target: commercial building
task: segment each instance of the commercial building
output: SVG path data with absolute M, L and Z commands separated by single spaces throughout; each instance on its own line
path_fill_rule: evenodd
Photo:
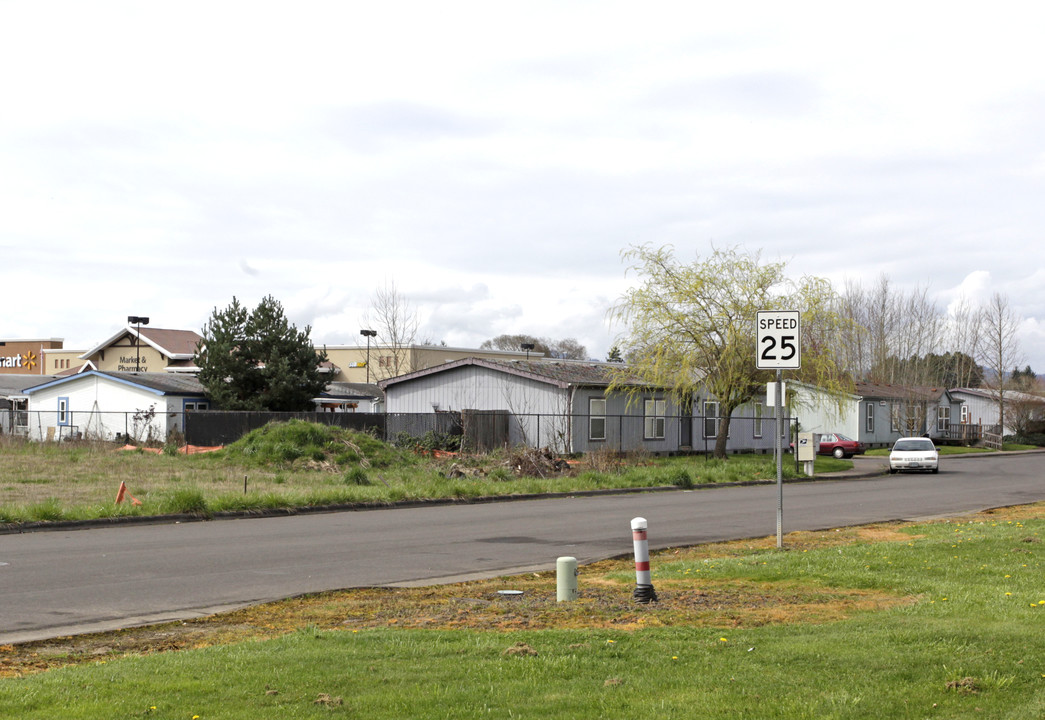
M 11 375 L 44 375 L 51 371 L 45 367 L 44 356 L 45 351 L 63 348 L 63 340 L 59 338 L 47 339 L 0 339 L 0 374 Z

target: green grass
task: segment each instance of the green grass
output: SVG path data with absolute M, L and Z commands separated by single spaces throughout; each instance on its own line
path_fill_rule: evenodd
M 753 584 L 806 595 L 820 587 L 884 591 L 908 601 L 885 610 L 864 611 L 838 621 L 743 624 L 727 611 L 718 613 L 716 625 L 648 627 L 637 631 L 552 629 L 511 632 L 466 630 L 322 629 L 311 625 L 274 640 L 104 661 L 0 682 L 0 717 L 35 718 L 288 718 L 364 717 L 371 718 L 743 718 L 772 719 L 957 718 L 1041 718 L 1045 710 L 1045 592 L 1042 588 L 1044 520 L 1036 516 L 1006 521 L 985 517 L 909 526 L 888 532 L 889 542 L 827 543 L 787 552 L 734 543 L 722 554 L 674 560 L 671 552 L 654 555 L 654 584 Z M 663 591 L 662 604 L 671 603 L 671 591 Z M 510 651 L 522 642 L 525 653 Z
M 0 484 L 0 523 L 7 524 L 185 513 L 206 517 L 220 512 L 333 505 L 368 505 L 430 499 L 460 499 L 540 493 L 562 493 L 617 488 L 679 487 L 776 479 L 775 464 L 769 455 L 736 455 L 725 461 L 696 456 L 657 458 L 639 454 L 623 459 L 600 456 L 580 458 L 570 473 L 549 472 L 520 476 L 515 470 L 516 451 L 477 457 L 427 458 L 380 441 L 368 435 L 298 420 L 259 428 L 219 453 L 188 455 L 120 451 L 108 443 L 30 443 L 0 437 L 0 458 L 6 470 Z M 851 467 L 851 462 L 819 457 L 816 472 L 828 472 Z M 140 505 L 114 503 L 121 481 Z M 784 465 L 785 478 L 795 477 L 793 460 L 788 455 Z M 472 472 L 464 477 L 449 477 L 456 465 Z
M 998 452 L 989 448 L 942 445 L 937 445 L 937 450 L 940 455 L 986 454 Z M 889 456 L 891 448 L 875 448 L 866 451 L 865 455 L 874 456 Z M 1003 447 L 1006 451 L 1026 449 L 1038 449 L 1034 446 L 1011 446 L 1007 445 Z

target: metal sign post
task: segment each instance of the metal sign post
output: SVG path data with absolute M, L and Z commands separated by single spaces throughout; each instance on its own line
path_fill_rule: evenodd
M 782 470 L 783 442 L 782 429 L 783 424 L 782 369 L 799 369 L 801 365 L 801 317 L 799 311 L 787 310 L 783 311 L 756 311 L 756 369 L 776 369 L 775 405 L 776 429 L 777 517 L 777 547 L 782 549 L 783 521 L 783 493 Z

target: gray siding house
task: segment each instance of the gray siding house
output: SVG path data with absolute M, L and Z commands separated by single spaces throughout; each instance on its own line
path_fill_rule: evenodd
M 836 432 L 860 441 L 870 447 L 888 447 L 899 437 L 928 435 L 938 439 L 952 438 L 962 402 L 945 389 L 856 382 L 853 393 L 840 396 L 831 396 L 820 388 L 795 382 L 790 387 L 794 392 L 793 406 L 802 430 L 815 433 Z
M 714 400 L 698 396 L 681 408 L 666 390 L 630 383 L 637 391 L 630 399 L 623 391 L 609 392 L 613 373 L 622 367 L 616 364 L 559 360 L 495 360 L 470 357 L 381 381 L 379 385 L 385 394 L 385 410 L 389 415 L 427 413 L 461 413 L 466 438 L 477 424 L 495 425 L 496 445 L 549 447 L 560 452 L 579 453 L 606 449 L 618 451 L 644 450 L 660 454 L 702 450 L 713 445 L 720 422 Z M 728 448 L 732 451 L 770 452 L 773 444 L 771 423 L 762 421 L 762 402 L 740 409 L 732 421 Z

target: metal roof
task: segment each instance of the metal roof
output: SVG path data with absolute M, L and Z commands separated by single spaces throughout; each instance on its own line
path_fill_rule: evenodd
M 616 373 L 621 371 L 622 366 L 617 363 L 601 363 L 586 361 L 556 360 L 495 360 L 483 358 L 469 357 L 380 381 L 379 386 L 384 389 L 392 385 L 466 366 L 478 366 L 555 385 L 564 388 L 574 386 L 605 387 L 611 383 Z M 644 385 L 635 377 L 623 383 L 629 385 Z

